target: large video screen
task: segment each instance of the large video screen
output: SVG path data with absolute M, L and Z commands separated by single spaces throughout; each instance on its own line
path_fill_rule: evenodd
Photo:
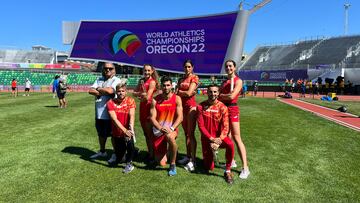
M 194 69 L 195 73 L 204 74 L 218 74 L 220 73 L 226 52 L 231 36 L 237 13 L 233 12 L 224 14 L 218 15 L 178 19 L 146 21 L 81 21 L 79 29 L 71 51 L 71 58 L 101 60 L 116 62 L 137 66 L 141 66 L 144 64 L 150 64 L 154 66 L 158 69 L 173 72 L 183 72 L 183 61 L 190 58 L 194 63 Z

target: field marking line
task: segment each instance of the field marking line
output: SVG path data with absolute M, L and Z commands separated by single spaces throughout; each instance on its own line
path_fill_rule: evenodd
M 280 99 L 278 100 L 281 101 L 281 102 L 292 106 L 300 109 L 314 114 L 318 116 L 334 122 L 344 126 L 350 128 L 359 132 L 360 132 L 360 127 L 358 127 L 348 123 L 342 121 L 325 115 L 318 112 L 317 112 L 307 109 L 304 107 L 299 106 L 295 104 L 289 103 Z

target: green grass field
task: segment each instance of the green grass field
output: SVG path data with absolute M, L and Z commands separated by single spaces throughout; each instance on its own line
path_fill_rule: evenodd
M 126 175 L 121 172 L 123 165 L 113 168 L 107 166 L 106 160 L 89 161 L 88 157 L 98 150 L 97 138 L 94 123 L 94 99 L 86 93 L 72 93 L 68 95 L 69 106 L 66 110 L 57 108 L 57 99 L 53 99 L 50 94 L 34 94 L 29 97 L 10 98 L 8 94 L 1 93 L 0 98 L 0 175 L 0 202 L 231 202 L 262 202 L 266 201 L 287 202 L 326 202 L 330 201 L 355 202 L 360 201 L 360 134 L 357 132 L 272 99 L 252 98 L 241 99 L 241 127 L 242 137 L 247 149 L 251 173 L 250 178 L 244 181 L 236 177 L 234 185 L 228 185 L 223 178 L 223 169 L 217 167 L 209 176 L 199 170 L 195 173 L 188 173 L 178 165 L 178 176 L 168 178 L 166 169 L 147 169 L 141 159 L 145 155 L 142 151 L 134 164 L 137 168 L 131 173 Z M 136 122 L 137 145 L 141 150 L 145 150 L 145 144 L 139 122 Z M 181 130 L 178 140 L 179 154 L 185 154 L 184 136 Z M 201 146 L 197 129 L 199 166 L 201 166 Z M 224 149 L 219 155 L 224 163 Z M 107 146 L 111 155 L 111 146 L 109 142 Z M 240 164 L 239 158 L 236 152 L 236 161 Z M 239 167 L 234 173 L 238 175 Z

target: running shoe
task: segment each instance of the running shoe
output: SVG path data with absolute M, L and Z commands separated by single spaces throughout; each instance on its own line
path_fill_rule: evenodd
M 195 170 L 195 166 L 193 162 L 191 161 L 190 161 L 185 165 L 184 169 L 188 171 L 189 172 L 193 172 Z
M 170 176 L 175 176 L 177 174 L 176 167 L 170 167 L 170 171 L 169 169 L 168 174 Z
M 224 177 L 225 181 L 229 184 L 233 184 L 234 180 L 233 179 L 233 174 L 230 172 L 224 172 Z
M 127 163 L 127 164 L 123 170 L 122 172 L 126 174 L 130 173 L 134 168 L 134 167 L 131 163 Z
M 246 169 L 242 169 L 239 176 L 240 179 L 247 179 L 250 174 L 250 173 L 249 169 L 244 170 Z
M 94 159 L 103 158 L 107 157 L 107 153 L 105 152 L 100 152 L 99 150 L 99 152 L 91 156 L 90 155 L 90 159 Z

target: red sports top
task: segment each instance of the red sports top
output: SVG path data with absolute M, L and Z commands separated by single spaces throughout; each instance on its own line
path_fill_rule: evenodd
M 139 92 L 146 92 L 146 94 L 149 90 L 149 87 L 151 82 L 153 81 L 157 82 L 151 77 L 145 81 L 145 78 L 142 78 L 140 81 L 139 87 L 138 88 Z M 153 95 L 155 91 L 154 91 L 151 96 L 148 102 L 150 102 L 151 103 L 153 96 Z M 143 101 L 140 102 L 143 103 L 148 103 L 144 101 Z M 143 81 L 143 85 L 142 83 Z
M 196 87 L 199 83 L 199 79 L 197 75 L 192 74 L 192 75 L 189 76 L 185 78 L 186 77 L 181 78 L 178 82 L 179 91 L 180 90 L 185 91 L 189 90 L 191 82 L 196 84 Z M 196 94 L 190 97 L 181 97 L 182 101 L 183 108 L 184 107 L 192 107 L 196 106 L 196 102 L 195 97 Z
M 197 106 L 198 118 L 197 117 L 198 126 L 202 135 L 203 135 L 210 139 L 210 137 L 215 137 L 213 138 L 219 137 L 222 141 L 228 135 L 229 129 L 229 123 L 228 108 L 222 102 L 218 101 L 217 101 L 212 105 L 210 105 L 208 101 L 204 101 Z
M 115 111 L 117 118 L 122 125 L 126 128 L 128 129 L 129 128 L 130 120 L 129 113 L 130 109 L 134 108 L 135 110 L 136 106 L 135 101 L 133 98 L 129 97 L 125 97 L 123 101 L 119 104 L 115 103 L 112 99 L 107 102 L 107 108 L 109 112 L 111 111 Z M 112 135 L 115 137 L 123 137 L 126 135 L 125 134 L 121 129 L 117 128 L 117 127 L 113 121 L 112 123 Z
M 11 82 L 11 87 L 16 88 L 17 87 L 17 83 L 16 80 Z
M 231 92 L 231 79 L 228 79 L 222 83 L 220 90 L 220 94 L 230 94 Z M 225 104 L 226 105 L 233 103 L 237 103 L 238 99 L 239 96 L 241 91 L 239 91 L 239 93 L 235 96 L 233 100 L 224 100 L 219 98 L 219 100 Z M 240 78 L 236 76 L 234 78 L 234 87 L 232 88 L 235 88 L 236 82 L 241 79 Z
M 157 116 L 156 120 L 158 121 L 161 126 L 171 127 L 175 119 L 176 111 L 176 94 L 174 94 L 167 100 L 165 100 L 161 94 L 155 97 L 156 104 L 155 107 L 156 108 Z M 154 134 L 158 134 L 157 129 L 153 128 L 154 132 Z

